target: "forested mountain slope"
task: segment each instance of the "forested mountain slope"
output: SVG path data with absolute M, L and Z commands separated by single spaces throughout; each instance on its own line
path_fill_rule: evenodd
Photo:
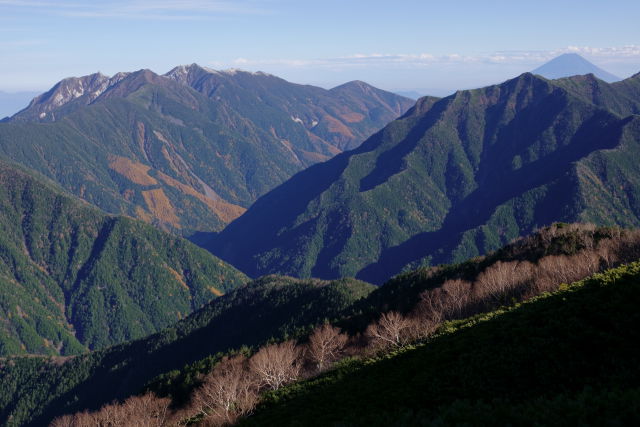
M 330 158 L 347 147 L 355 147 L 372 133 L 407 110 L 414 101 L 373 88 L 363 83 L 353 83 L 331 90 L 294 84 L 267 74 L 236 71 L 218 72 L 193 65 L 174 69 L 164 77 L 145 70 L 108 77 L 100 74 L 63 80 L 46 93 L 34 99 L 28 107 L 0 125 L 0 154 L 44 174 L 83 199 L 111 213 L 123 213 L 186 236 L 218 230 L 241 214 L 255 199 L 307 166 Z
M 181 238 L 170 235 L 140 221 L 125 217 L 108 215 L 82 201 L 64 193 L 59 187 L 34 173 L 8 163 L 0 162 L 0 319 L 0 356 L 25 353 L 59 355 L 79 354 L 89 349 L 96 349 L 144 336 L 159 330 L 188 315 L 202 305 L 245 282 L 246 276 L 202 249 Z
M 589 222 L 605 225 L 639 226 L 640 220 L 640 164 L 634 160 L 640 157 L 640 116 L 634 115 L 638 110 L 640 75 L 611 85 L 588 76 L 552 81 L 527 73 L 501 84 L 480 89 L 461 91 L 444 99 L 422 98 L 409 112 L 380 131 L 356 149 L 305 170 L 259 199 L 249 210 L 214 237 L 209 246 L 212 251 L 251 276 L 272 273 L 328 278 L 354 276 L 373 283 L 382 283 L 391 276 L 411 267 L 460 261 L 490 251 L 539 227 L 556 221 Z

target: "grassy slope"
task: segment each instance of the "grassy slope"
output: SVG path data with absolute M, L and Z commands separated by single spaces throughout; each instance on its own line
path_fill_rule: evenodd
M 174 326 L 147 338 L 74 358 L 62 363 L 57 359 L 37 358 L 13 358 L 0 361 L 0 422 L 10 420 L 9 425 L 42 425 L 58 415 L 88 408 L 95 409 L 115 398 L 123 398 L 139 392 L 153 378 L 215 354 L 246 346 L 257 346 L 271 339 L 280 339 L 300 334 L 326 319 L 331 320 L 356 300 L 365 296 L 372 290 L 373 286 L 353 280 L 326 282 L 315 280 L 300 280 L 274 276 L 263 278 L 214 300 L 210 304 Z
M 144 336 L 159 330 L 186 316 L 215 297 L 246 282 L 246 276 L 187 241 L 167 234 L 139 221 L 124 217 L 110 216 L 66 194 L 55 185 L 21 168 L 0 162 L 0 343 L 0 355 L 31 353 L 67 355 L 104 347 Z
M 640 371 L 637 364 L 640 354 L 636 345 L 640 336 L 640 316 L 636 308 L 640 301 L 640 263 L 636 262 L 564 287 L 560 291 L 539 297 L 516 307 L 445 325 L 441 334 L 428 343 L 378 360 L 348 363 L 319 378 L 295 384 L 273 394 L 254 416 L 245 421 L 250 425 L 429 425 L 512 423 L 516 425 L 578 423 L 608 425 L 625 425 L 637 423 L 640 418 Z

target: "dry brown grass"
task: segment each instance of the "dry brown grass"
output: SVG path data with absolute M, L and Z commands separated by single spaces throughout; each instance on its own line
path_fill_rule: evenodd
M 178 282 L 182 287 L 189 291 L 190 289 L 186 283 L 183 276 L 174 269 L 169 266 L 166 266 L 166 267 L 170 273 Z
M 202 194 L 192 187 L 181 182 L 161 172 L 158 172 L 158 176 L 165 184 L 177 189 L 183 193 L 194 197 L 208 206 L 213 213 L 220 218 L 223 222 L 228 223 L 232 221 L 244 213 L 246 209 L 240 206 L 232 204 L 221 199 L 215 200 Z
M 170 224 L 176 228 L 180 228 L 180 221 L 176 214 L 175 210 L 162 188 L 144 191 L 142 191 L 142 195 L 149 210 L 154 217 L 165 223 Z
M 357 123 L 362 121 L 365 117 L 364 115 L 356 112 L 348 112 L 350 113 L 341 114 L 340 117 L 342 119 L 348 123 Z
M 348 138 L 355 138 L 348 127 L 334 117 L 326 115 L 322 118 L 327 124 L 329 132 L 333 133 L 337 133 L 342 135 Z
M 148 175 L 148 171 L 152 168 L 151 167 L 124 157 L 116 156 L 112 156 L 109 160 L 109 167 L 135 184 L 146 186 L 157 185 L 158 183 L 156 179 Z
M 208 286 L 208 290 L 212 293 L 217 296 L 222 296 L 224 293 L 216 288 L 212 286 Z

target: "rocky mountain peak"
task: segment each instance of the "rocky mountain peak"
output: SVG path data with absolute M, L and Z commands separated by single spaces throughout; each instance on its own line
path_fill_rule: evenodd
M 73 101 L 80 100 L 83 104 L 88 105 L 94 101 L 109 89 L 117 84 L 133 73 L 120 72 L 111 77 L 107 76 L 99 72 L 92 74 L 80 77 L 72 77 L 64 79 L 58 83 L 50 90 L 34 98 L 30 103 L 26 109 L 18 113 L 14 117 L 20 118 L 24 117 L 30 119 L 51 120 L 55 119 L 49 114 Z

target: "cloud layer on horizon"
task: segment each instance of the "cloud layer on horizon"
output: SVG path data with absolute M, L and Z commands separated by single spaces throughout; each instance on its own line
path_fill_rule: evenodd
M 474 55 L 455 54 L 437 55 L 426 53 L 402 54 L 386 54 L 380 53 L 364 54 L 360 53 L 342 57 L 310 59 L 259 59 L 237 58 L 231 62 L 212 61 L 208 64 L 215 67 L 233 66 L 237 67 L 278 66 L 303 68 L 308 67 L 344 68 L 366 66 L 425 67 L 440 65 L 475 64 L 487 64 L 536 65 L 550 60 L 559 55 L 566 53 L 577 53 L 602 64 L 613 63 L 619 63 L 640 64 L 640 45 L 626 45 L 628 46 L 609 47 L 569 46 L 561 49 L 542 51 L 505 51 Z

